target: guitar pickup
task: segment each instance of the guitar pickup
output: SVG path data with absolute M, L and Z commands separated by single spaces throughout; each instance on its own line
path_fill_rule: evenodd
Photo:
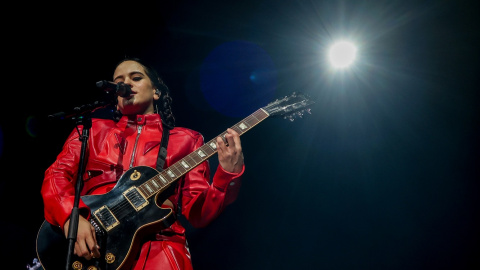
M 140 193 L 136 187 L 132 187 L 123 192 L 123 195 L 129 202 L 134 208 L 137 212 L 149 204 L 146 198 Z
M 118 220 L 113 214 L 107 206 L 102 206 L 102 207 L 93 212 L 93 213 L 102 226 L 107 232 L 119 224 Z

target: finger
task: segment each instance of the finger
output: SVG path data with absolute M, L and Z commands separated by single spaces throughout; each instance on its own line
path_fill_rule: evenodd
M 240 149 L 241 149 L 241 144 L 240 135 L 234 130 L 230 128 L 226 130 L 228 133 L 227 138 L 231 145 Z
M 226 137 L 230 135 L 227 133 L 225 133 L 222 137 L 222 139 L 226 147 L 230 146 L 229 145 L 228 138 Z
M 94 228 L 92 226 L 92 233 L 93 237 L 88 237 L 86 240 L 86 242 L 90 251 L 90 255 L 94 258 L 99 258 L 100 256 L 99 246 L 98 245 L 96 241 L 96 236 Z
M 218 136 L 216 142 L 217 140 L 217 146 L 218 150 L 224 150 L 224 147 L 228 147 L 228 142 L 225 136 L 225 134 L 224 134 L 220 136 Z
M 92 257 L 91 251 L 89 250 L 85 241 L 78 241 L 78 239 L 75 245 L 75 251 L 76 255 L 80 257 L 84 257 L 85 259 L 90 260 Z

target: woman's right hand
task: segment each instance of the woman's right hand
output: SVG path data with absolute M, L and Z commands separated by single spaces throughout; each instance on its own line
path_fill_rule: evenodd
M 77 233 L 77 238 L 75 244 L 74 250 L 74 254 L 80 257 L 84 257 L 85 259 L 89 260 L 93 258 L 100 258 L 100 253 L 98 243 L 97 245 L 95 230 L 91 223 L 82 216 L 79 216 L 79 221 Z M 66 237 L 68 237 L 68 231 L 69 227 L 70 219 L 64 224 L 64 232 Z

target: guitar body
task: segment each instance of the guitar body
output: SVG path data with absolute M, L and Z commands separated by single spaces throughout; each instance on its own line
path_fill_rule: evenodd
M 141 243 L 146 235 L 167 227 L 173 223 L 175 218 L 171 209 L 159 207 L 156 202 L 164 202 L 169 196 L 170 187 L 156 196 L 146 197 L 144 193 L 139 192 L 141 185 L 151 178 L 159 174 L 156 170 L 147 166 L 140 166 L 129 169 L 125 172 L 112 190 L 105 194 L 99 195 L 88 195 L 82 196 L 82 200 L 90 207 L 92 215 L 91 222 L 97 230 L 97 241 L 100 247 L 101 258 L 89 260 L 73 255 L 71 269 L 99 269 L 106 270 L 129 269 L 132 265 L 141 247 Z M 65 269 L 67 260 L 68 242 L 61 228 L 52 225 L 44 220 L 37 235 L 37 252 L 38 258 L 45 270 Z

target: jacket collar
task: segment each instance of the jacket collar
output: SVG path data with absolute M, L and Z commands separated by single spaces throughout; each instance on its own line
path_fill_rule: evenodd
M 159 114 L 153 113 L 155 114 L 149 114 L 141 115 L 143 114 L 133 115 L 126 115 L 122 116 L 118 123 L 119 126 L 124 127 L 128 125 L 147 125 L 158 124 L 162 125 L 161 118 Z

